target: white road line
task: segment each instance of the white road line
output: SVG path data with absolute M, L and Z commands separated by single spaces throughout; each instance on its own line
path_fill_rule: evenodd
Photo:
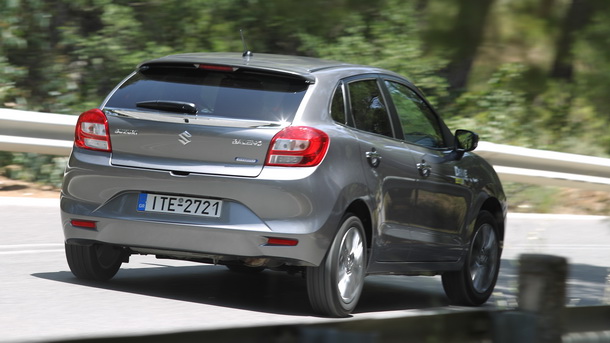
M 586 220 L 595 221 L 610 220 L 610 216 L 583 215 L 561 214 L 547 214 L 525 213 L 512 213 L 514 212 L 508 213 L 507 220 L 514 219 L 540 219 L 553 220 L 551 219 L 560 220 L 575 220 L 582 221 Z
M 23 254 L 43 253 L 58 252 L 62 252 L 65 250 L 63 249 L 64 245 L 63 244 L 51 243 L 46 244 L 42 243 L 40 244 L 26 244 L 4 245 L 0 245 L 0 255 Z
M 41 207 L 54 207 L 59 208 L 60 202 L 58 198 L 38 198 L 16 197 L 4 197 L 0 196 L 0 205 L 5 206 L 25 206 L 32 207 L 30 206 Z
M 55 243 L 40 243 L 38 244 L 18 244 L 0 245 L 0 249 L 23 248 L 26 247 L 61 247 L 65 246 L 63 244 Z
M 514 249 L 521 250 L 525 248 L 531 248 L 560 249 L 605 249 L 610 250 L 610 245 L 581 245 L 559 244 L 530 244 L 532 245 L 524 244 L 514 245 L 505 246 L 503 250 L 510 249 Z
M 30 254 L 51 253 L 65 252 L 64 251 L 64 249 L 56 249 L 52 250 L 30 250 L 10 251 L 3 251 L 5 252 L 0 251 L 0 255 L 9 255 Z

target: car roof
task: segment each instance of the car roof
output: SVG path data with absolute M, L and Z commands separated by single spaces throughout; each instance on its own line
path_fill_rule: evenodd
M 217 65 L 230 66 L 240 68 L 255 69 L 294 75 L 313 81 L 316 80 L 312 74 L 319 71 L 337 68 L 350 68 L 357 67 L 380 71 L 379 69 L 370 67 L 342 62 L 302 56 L 281 55 L 260 53 L 256 53 L 250 56 L 245 56 L 241 53 L 229 53 L 188 53 L 171 55 L 151 60 L 141 63 L 138 67 L 147 65 L 162 64 L 185 63 Z

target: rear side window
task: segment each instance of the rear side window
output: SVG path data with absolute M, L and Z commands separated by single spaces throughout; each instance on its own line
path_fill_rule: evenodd
M 376 80 L 364 80 L 349 83 L 348 87 L 350 99 L 351 109 L 356 128 L 369 132 L 386 136 L 393 137 L 392 126 L 388 114 L 387 108 L 377 84 Z
M 308 85 L 305 80 L 294 78 L 239 70 L 232 72 L 199 69 L 189 66 L 182 67 L 154 66 L 138 71 L 113 94 L 104 107 L 110 108 L 140 110 L 151 110 L 137 105 L 148 102 L 176 102 L 194 104 L 196 114 L 230 118 L 269 121 L 291 121 L 306 92 Z
M 344 99 L 342 87 L 337 87 L 332 99 L 331 106 L 331 116 L 334 121 L 341 124 L 347 124 L 345 110 Z

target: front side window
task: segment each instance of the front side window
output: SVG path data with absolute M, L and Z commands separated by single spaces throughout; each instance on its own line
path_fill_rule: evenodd
M 376 80 L 364 80 L 352 82 L 348 84 L 351 109 L 356 128 L 365 131 L 390 137 L 393 137 L 392 126 L 388 114 L 387 108 Z
M 432 148 L 437 148 L 446 147 L 441 127 L 436 116 L 430 108 L 420 96 L 412 90 L 406 86 L 392 81 L 385 81 L 400 120 L 404 136 L 404 140 L 408 142 Z

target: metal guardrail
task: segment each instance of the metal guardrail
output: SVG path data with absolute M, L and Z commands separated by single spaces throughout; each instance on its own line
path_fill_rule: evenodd
M 65 156 L 69 155 L 73 144 L 74 130 L 78 116 L 5 109 L 0 109 L 0 151 L 19 152 L 28 152 L 53 155 Z
M 475 153 L 485 158 L 492 164 L 503 181 L 507 181 L 596 190 L 610 191 L 610 159 L 549 151 L 531 149 L 485 142 L 481 142 Z M 6 109 L 0 109 L 0 151 L 25 152 L 68 156 L 72 148 L 74 131 L 77 116 Z
M 486 142 L 481 142 L 475 152 L 490 162 L 503 181 L 508 181 L 543 185 L 606 191 L 610 191 L 610 159 L 581 155 L 525 148 Z

